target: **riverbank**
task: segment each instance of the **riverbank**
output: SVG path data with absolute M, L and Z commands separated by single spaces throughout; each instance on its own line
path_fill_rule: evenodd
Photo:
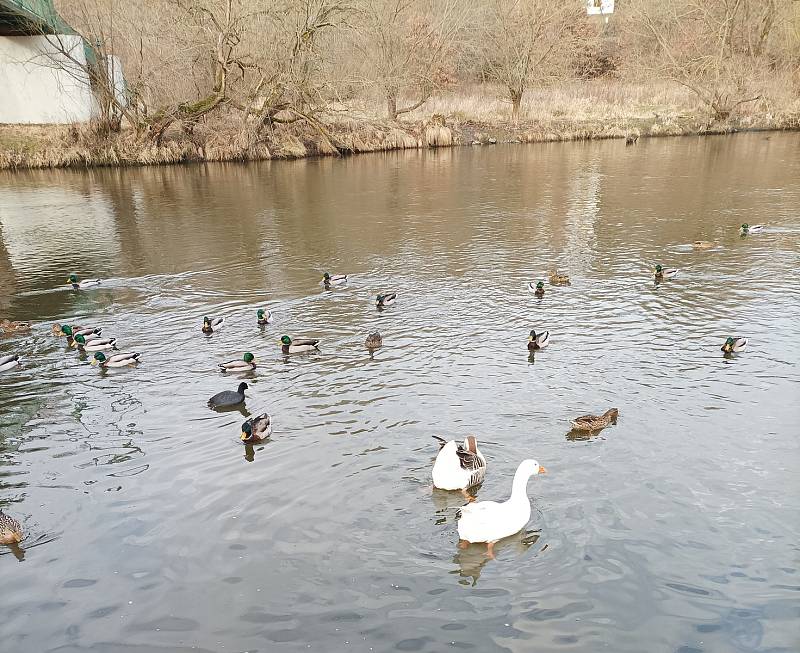
M 366 101 L 334 106 L 313 125 L 304 122 L 257 129 L 233 116 L 221 113 L 187 129 L 177 126 L 169 131 L 159 145 L 138 138 L 128 129 L 114 135 L 100 132 L 90 125 L 0 125 L 0 169 L 149 165 L 212 161 L 237 161 L 298 158 L 403 149 L 511 142 L 523 143 L 596 139 L 729 133 L 746 130 L 800 130 L 800 99 L 778 87 L 765 97 L 740 109 L 739 113 L 724 123 L 710 123 L 707 112 L 686 89 L 670 83 L 624 84 L 617 82 L 581 82 L 527 93 L 519 125 L 511 124 L 501 89 L 485 85 L 437 95 L 422 108 L 395 122 L 378 119 L 379 103 Z

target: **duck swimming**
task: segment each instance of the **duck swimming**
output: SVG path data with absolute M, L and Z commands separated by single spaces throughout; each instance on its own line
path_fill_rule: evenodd
M 557 270 L 549 273 L 549 281 L 551 285 L 570 285 L 570 277 L 565 274 L 560 274 Z
M 760 224 L 752 225 L 747 224 L 749 223 L 745 223 L 741 225 L 741 226 L 739 231 L 740 235 L 747 235 L 751 234 L 760 233 L 764 230 L 765 226 Z
M 263 326 L 267 325 L 271 322 L 273 318 L 272 314 L 269 310 L 265 309 L 258 309 L 257 314 L 257 322 L 259 326 Z
M 581 416 L 572 421 L 571 425 L 574 431 L 598 431 L 608 426 L 613 423 L 615 424 L 618 417 L 618 408 L 613 408 L 606 411 L 602 416 L 588 415 Z
M 528 282 L 528 290 L 534 293 L 537 298 L 541 298 L 545 295 L 544 283 L 543 281 L 539 281 L 534 284 L 534 282 Z
M 237 391 L 224 391 L 216 394 L 208 400 L 208 406 L 213 409 L 237 406 L 245 401 L 244 391 L 250 386 L 243 382 L 239 384 Z
M 365 347 L 369 350 L 373 350 L 382 347 L 382 337 L 379 332 L 375 332 L 368 335 L 365 341 Z
M 301 353 L 314 351 L 318 351 L 318 347 L 319 339 L 292 339 L 287 335 L 283 335 L 280 340 L 280 343 L 282 347 L 282 354 L 288 354 Z
M 260 443 L 268 438 L 272 433 L 271 416 L 266 412 L 260 415 L 252 417 L 245 421 L 242 425 L 241 439 L 243 443 L 248 444 Z
M 543 349 L 549 344 L 550 336 L 549 331 L 545 331 L 537 334 L 536 330 L 531 330 L 529 335 L 528 344 L 528 349 L 532 351 Z
M 68 339 L 72 339 L 77 335 L 82 335 L 85 337 L 91 335 L 100 335 L 102 332 L 102 328 L 98 327 L 88 327 L 65 325 L 54 323 L 51 328 L 53 335 L 60 337 L 66 336 Z
M 90 362 L 91 365 L 98 365 L 102 368 L 119 368 L 139 364 L 140 353 L 126 353 L 107 356 L 102 352 L 97 351 Z
M 31 325 L 29 322 L 15 321 L 3 319 L 0 322 L 0 335 L 11 335 L 17 333 L 25 332 L 31 330 Z
M 506 502 L 483 501 L 463 506 L 459 511 L 458 532 L 461 542 L 486 542 L 488 546 L 488 555 L 493 557 L 493 545 L 503 538 L 513 535 L 523 529 L 530 519 L 531 507 L 527 492 L 527 483 L 531 476 L 545 474 L 546 470 L 536 460 L 528 459 L 520 463 L 514 476 L 510 498 Z
M 80 281 L 76 274 L 71 274 L 66 282 L 75 290 L 92 288 L 101 284 L 101 279 L 87 279 Z
M 0 510 L 0 545 L 11 545 L 20 543 L 24 536 L 20 523 L 16 520 Z
M 731 337 L 728 337 L 723 345 L 722 344 L 721 350 L 726 353 L 731 353 L 742 352 L 746 349 L 748 342 L 747 338 L 738 336 Z
M 225 319 L 224 317 L 213 318 L 205 317 L 203 319 L 202 333 L 209 334 L 215 332 L 221 329 L 224 323 Z
M 82 351 L 91 352 L 116 350 L 116 338 L 105 338 L 79 335 L 75 336 L 70 346 L 75 347 Z
M 392 305 L 396 302 L 397 296 L 397 292 L 387 292 L 376 295 L 376 307 L 381 308 L 387 307 Z
M 242 359 L 238 359 L 219 364 L 219 368 L 224 372 L 230 371 L 233 372 L 241 372 L 254 370 L 256 366 L 255 358 L 253 354 L 249 352 L 245 352 Z
M 433 465 L 432 476 L 434 487 L 444 490 L 466 490 L 483 482 L 486 471 L 486 462 L 485 458 L 478 448 L 476 436 L 466 436 L 463 444 L 454 440 L 447 441 L 437 436 L 432 436 L 439 442 L 440 450 Z
M 694 241 L 691 246 L 695 249 L 709 249 L 714 247 L 715 243 L 708 241 Z
M 662 267 L 664 266 L 657 264 L 654 273 L 656 281 L 661 281 L 671 279 L 675 277 L 678 273 L 678 269 L 667 269 Z
M 325 272 L 322 278 L 322 282 L 326 288 L 340 286 L 345 285 L 348 281 L 348 275 L 331 275 L 327 272 Z
M 0 372 L 8 371 L 20 365 L 20 359 L 19 355 L 14 354 L 0 357 Z

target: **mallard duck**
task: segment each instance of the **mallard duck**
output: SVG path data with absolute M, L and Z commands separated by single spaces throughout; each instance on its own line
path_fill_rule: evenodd
M 741 224 L 740 231 L 740 235 L 746 235 L 763 232 L 765 226 L 760 224 L 756 225 L 750 225 L 747 223 Z
M 549 272 L 549 282 L 553 285 L 570 285 L 570 277 L 565 274 L 560 274 L 557 270 Z
M 626 146 L 631 146 L 636 144 L 638 140 L 639 136 L 638 134 L 628 134 L 625 140 Z
M 545 292 L 544 285 L 544 281 L 539 281 L 535 283 L 533 282 L 528 282 L 528 290 L 534 293 L 536 297 L 540 298 L 544 296 Z
M 0 510 L 0 545 L 11 545 L 20 543 L 24 536 L 20 523 L 16 520 Z
M 78 335 L 75 336 L 71 344 L 71 346 L 87 352 L 92 352 L 116 350 L 116 338 L 106 338 Z
M 237 391 L 224 391 L 216 394 L 209 399 L 208 402 L 209 407 L 213 409 L 231 407 L 241 404 L 245 401 L 245 396 L 244 392 L 249 386 L 243 382 L 239 384 Z
M 734 336 L 732 337 L 728 337 L 723 345 L 722 344 L 721 350 L 726 353 L 742 352 L 746 349 L 748 342 L 747 338 L 739 336 Z
M 28 331 L 32 328 L 30 322 L 15 321 L 3 319 L 0 322 L 0 334 L 7 335 Z
M 572 421 L 571 425 L 574 430 L 579 431 L 595 431 L 603 429 L 611 424 L 616 422 L 619 412 L 617 408 L 612 408 L 605 412 L 602 416 L 588 415 L 581 416 Z
M 206 316 L 203 319 L 202 333 L 209 334 L 218 331 L 221 329 L 225 321 L 225 317 L 211 318 Z
M 100 335 L 102 332 L 102 328 L 98 327 L 88 327 L 65 325 L 54 323 L 51 328 L 53 335 L 60 337 L 66 336 L 68 339 L 72 339 L 77 335 L 82 335 L 85 337 L 91 335 Z
M 376 307 L 381 308 L 387 307 L 392 305 L 396 302 L 397 294 L 396 292 L 387 292 L 376 295 Z
M 466 490 L 483 482 L 486 471 L 486 459 L 477 447 L 477 440 L 475 436 L 467 436 L 462 444 L 454 440 L 448 441 L 437 436 L 432 436 L 439 442 L 440 450 L 433 465 L 432 476 L 434 487 L 445 490 Z
M 263 326 L 268 325 L 272 321 L 273 317 L 272 313 L 266 309 L 257 309 L 257 322 L 259 326 Z
M 8 371 L 20 365 L 20 359 L 19 355 L 13 354 L 0 357 L 0 372 Z
M 527 483 L 532 475 L 546 474 L 546 470 L 535 460 L 527 459 L 520 463 L 514 476 L 510 498 L 506 502 L 483 501 L 466 505 L 459 509 L 458 533 L 461 541 L 468 542 L 487 542 L 490 557 L 495 542 L 519 532 L 530 520 L 531 508 L 527 492 Z
M 715 243 L 708 241 L 694 241 L 691 246 L 695 249 L 709 249 L 714 247 Z
M 91 361 L 91 365 L 98 365 L 102 368 L 117 368 L 134 365 L 139 363 L 140 353 L 126 353 L 107 356 L 102 352 L 98 351 L 94 355 Z
M 531 330 L 529 335 L 528 344 L 528 349 L 532 351 L 535 350 L 539 350 L 545 348 L 549 343 L 550 335 L 548 330 L 538 334 L 535 330 Z
M 368 335 L 365 341 L 365 347 L 370 350 L 376 349 L 382 347 L 382 337 L 379 332 L 375 332 Z
M 662 267 L 664 266 L 657 264 L 654 271 L 655 279 L 657 281 L 661 281 L 671 279 L 675 277 L 678 273 L 678 269 L 667 269 Z
M 285 335 L 280 338 L 280 343 L 282 346 L 282 354 L 288 354 L 301 353 L 313 351 L 318 351 L 318 347 L 319 339 L 293 339 L 286 335 Z
M 241 372 L 254 370 L 256 366 L 255 358 L 253 354 L 249 352 L 245 352 L 242 359 L 238 359 L 219 364 L 219 368 L 224 372 L 230 371 L 233 372 Z
M 242 425 L 241 439 L 243 443 L 248 444 L 259 443 L 268 438 L 272 433 L 271 416 L 266 412 L 260 415 L 252 417 L 245 421 Z
M 323 275 L 322 282 L 326 288 L 329 287 L 334 287 L 343 285 L 348 282 L 348 275 L 330 275 L 327 271 Z
M 76 274 L 71 274 L 66 282 L 71 285 L 72 288 L 76 290 L 81 289 L 85 289 L 97 286 L 101 284 L 101 279 L 87 279 L 80 281 Z

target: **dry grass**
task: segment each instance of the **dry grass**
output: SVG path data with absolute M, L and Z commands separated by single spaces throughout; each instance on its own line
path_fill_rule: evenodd
M 462 143 L 497 141 L 531 142 L 622 137 L 630 133 L 653 136 L 695 133 L 705 130 L 709 118 L 692 93 L 677 84 L 660 81 L 629 83 L 613 81 L 563 83 L 557 87 L 529 91 L 523 99 L 519 126 L 509 122 L 510 106 L 498 86 L 480 85 L 440 93 L 415 112 L 404 115 L 400 122 L 392 123 L 379 119 L 382 104 L 369 99 L 332 107 L 319 126 L 297 123 L 260 131 L 222 113 L 199 123 L 190 134 L 175 128 L 169 132 L 160 146 L 136 140 L 130 131 L 109 135 L 93 125 L 71 126 L 0 126 L 0 168 L 143 165 L 201 161 L 227 161 L 301 157 L 426 147 L 444 147 Z M 765 129 L 800 129 L 800 99 L 795 95 L 792 84 L 779 77 L 766 81 L 763 99 L 743 107 L 731 124 L 720 127 L 720 131 L 736 128 Z

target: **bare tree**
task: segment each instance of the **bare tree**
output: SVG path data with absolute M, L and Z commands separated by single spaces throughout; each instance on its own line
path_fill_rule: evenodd
M 361 57 L 361 67 L 367 85 L 378 85 L 386 102 L 386 116 L 395 121 L 399 115 L 413 111 L 423 105 L 435 90 L 447 83 L 450 66 L 455 58 L 454 51 L 457 46 L 457 39 L 468 19 L 466 6 L 454 0 L 364 0 L 360 6 L 359 17 L 353 45 Z M 407 95 L 413 96 L 407 105 L 399 106 L 400 99 Z
M 518 123 L 521 103 L 525 90 L 529 87 L 568 77 L 577 40 L 574 27 L 585 17 L 581 4 L 556 0 L 490 0 L 485 4 L 481 33 L 476 41 L 478 53 L 487 77 L 502 84 L 508 92 L 512 107 L 512 122 Z
M 666 0 L 656 3 L 651 0 L 640 0 L 631 6 L 642 30 L 631 47 L 638 47 L 640 56 L 658 76 L 669 78 L 691 90 L 710 111 L 712 121 L 725 121 L 742 105 L 758 100 L 761 96 L 766 62 L 763 56 L 779 14 L 778 0 Z

